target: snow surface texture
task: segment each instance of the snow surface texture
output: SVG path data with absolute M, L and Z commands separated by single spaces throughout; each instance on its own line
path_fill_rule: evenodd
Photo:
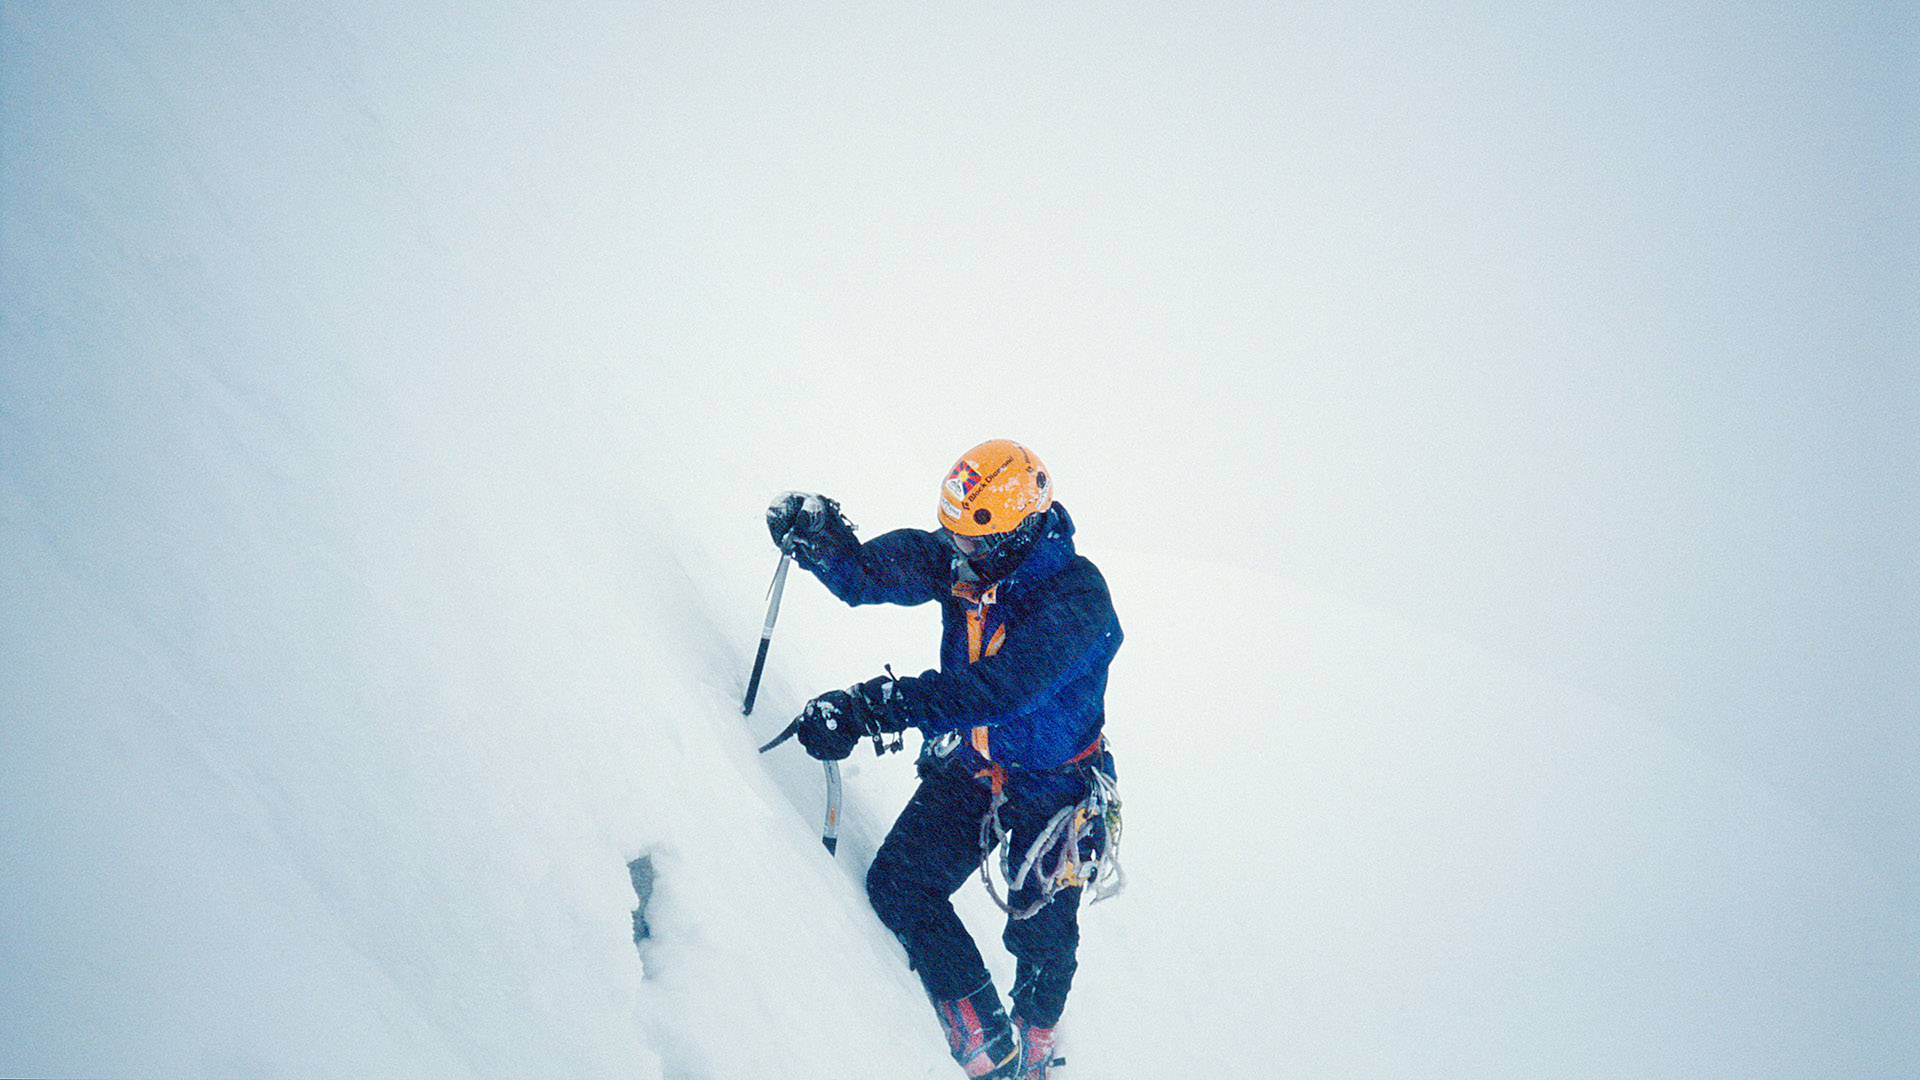
M 798 6 L 1 3 L 0 24 L 0 1075 L 937 1078 L 954 1074 L 918 986 L 860 894 L 865 864 L 913 783 L 906 758 L 851 758 L 839 858 L 818 844 L 822 773 L 793 746 L 753 753 L 813 692 L 933 662 L 932 610 L 850 610 L 794 577 L 754 718 L 737 710 L 774 560 L 759 510 L 780 489 L 826 490 L 866 532 L 930 523 L 938 477 L 979 438 L 1021 437 L 1048 459 L 1129 631 L 1108 699 L 1126 809 L 1127 893 L 1085 913 L 1082 972 L 1063 1027 L 1070 1077 L 1911 1077 L 1917 1074 L 1915 384 L 1911 314 L 1911 21 L 1826 8 L 1640 16 L 1166 9 L 970 15 Z M 959 898 L 1006 986 L 994 912 L 973 888 Z M 654 868 L 646 942 L 634 947 L 632 859 Z

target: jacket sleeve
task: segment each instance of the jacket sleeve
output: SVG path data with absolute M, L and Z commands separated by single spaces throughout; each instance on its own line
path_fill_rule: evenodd
M 950 671 L 928 671 L 917 677 L 901 680 L 908 715 L 928 736 L 1004 724 L 1050 706 L 1059 708 L 1062 696 L 1082 692 L 1097 696 L 1102 681 L 1088 677 L 1104 670 L 1118 649 L 1122 636 L 1105 583 L 1089 563 L 1057 574 L 1043 596 L 1029 598 L 1029 605 L 1009 627 L 1007 638 L 997 654 Z
M 822 550 L 801 558 L 801 565 L 811 571 L 839 599 L 850 605 L 879 604 L 916 605 L 935 599 L 946 573 L 946 557 L 942 545 L 932 533 L 913 529 L 898 529 L 864 543 L 856 542 L 849 531 L 843 542 L 823 546 Z

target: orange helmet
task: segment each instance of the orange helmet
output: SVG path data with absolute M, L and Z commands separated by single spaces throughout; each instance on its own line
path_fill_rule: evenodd
M 1031 514 L 1047 510 L 1053 501 L 1050 479 L 1044 465 L 1030 450 L 1010 440 L 995 438 L 964 453 L 943 482 L 938 508 L 939 525 L 952 533 L 971 538 L 1009 533 Z

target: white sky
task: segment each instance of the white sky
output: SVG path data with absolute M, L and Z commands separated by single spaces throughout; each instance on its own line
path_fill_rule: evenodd
M 1793 785 L 1833 817 L 1916 832 L 1920 663 L 1920 372 L 1916 372 L 1916 15 L 1882 5 L 1072 5 L 899 10 L 885 5 L 606 5 L 545 7 L 420 5 L 51 15 L 8 6 L 9 41 L 34 49 L 67 34 L 89 42 L 98 70 L 19 74 L 77 92 L 9 109 L 19 170 L 66 167 L 169 214 L 168 191 L 232 191 L 228 223 L 279 219 L 267 283 L 351 298 L 367 325 L 310 329 L 374 342 L 459 287 L 419 273 L 452 261 L 494 294 L 468 341 L 438 343 L 452 394 L 514 390 L 514 352 L 577 357 L 589 395 L 622 383 L 654 413 L 633 427 L 650 452 L 733 455 L 740 474 L 841 493 L 873 528 L 925 519 L 932 483 L 959 450 L 991 434 L 1028 440 L 1053 464 L 1065 501 L 1101 527 L 1090 543 L 1231 557 L 1450 631 L 1580 684 Z M 845 388 L 837 416 L 795 415 L 785 401 L 824 382 Z M 765 494 L 704 491 L 690 478 L 688 498 L 743 501 Z M 458 221 L 434 210 L 450 204 L 498 208 Z M 234 18 L 261 50 L 231 48 Z M 451 260 L 409 254 L 422 239 Z

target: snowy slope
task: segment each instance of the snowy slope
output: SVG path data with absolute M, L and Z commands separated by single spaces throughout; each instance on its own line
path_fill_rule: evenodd
M 849 760 L 846 834 L 837 859 L 819 847 L 820 769 L 793 748 L 753 753 L 813 692 L 933 660 L 933 612 L 841 608 L 803 575 L 792 580 L 756 716 L 737 710 L 774 558 L 757 517 L 770 493 L 805 486 L 836 494 L 867 535 L 929 518 L 934 483 L 960 449 L 992 434 L 1027 438 L 1051 463 L 1128 628 L 1109 703 L 1126 804 L 1129 892 L 1086 913 L 1082 972 L 1065 1024 L 1071 1076 L 1907 1076 L 1915 1071 L 1914 878 L 1909 821 L 1876 833 L 1840 827 L 1830 803 L 1641 711 L 1549 679 L 1484 646 L 1354 599 L 1296 535 L 1283 561 L 1258 560 L 1273 521 L 1183 490 L 1174 445 L 1259 463 L 1344 454 L 1336 417 L 1234 415 L 1180 370 L 1231 386 L 1248 376 L 1222 322 L 1168 369 L 1112 370 L 1108 350 L 1179 348 L 1172 329 L 1128 345 L 1057 290 L 1117 238 L 950 208 L 930 223 L 884 193 L 905 185 L 968 206 L 938 161 L 902 155 L 825 202 L 844 137 L 884 145 L 901 114 L 864 112 L 871 77 L 937 113 L 1000 53 L 974 38 L 921 73 L 912 58 L 954 28 L 880 20 L 876 47 L 834 12 L 683 14 L 586 4 L 565 22 L 513 4 L 390 11 L 380 5 L 7 5 L 0 35 L 0 1072 L 8 1075 L 890 1077 L 951 1074 L 930 1010 L 861 896 L 863 866 L 913 783 L 905 758 Z M 645 854 L 657 872 L 646 945 L 634 948 L 628 861 Z M 836 75 L 777 65 L 761 87 L 731 70 L 790 40 Z M 944 114 L 957 147 L 1028 116 Z M 1169 282 L 1102 278 L 1117 316 Z M 1047 171 L 1019 153 L 987 177 L 1013 190 Z M 983 941 L 998 931 L 983 893 L 958 899 Z M 1184 251 L 1179 216 L 1151 223 L 1158 256 Z M 1336 322 L 1293 344 L 1356 356 Z

